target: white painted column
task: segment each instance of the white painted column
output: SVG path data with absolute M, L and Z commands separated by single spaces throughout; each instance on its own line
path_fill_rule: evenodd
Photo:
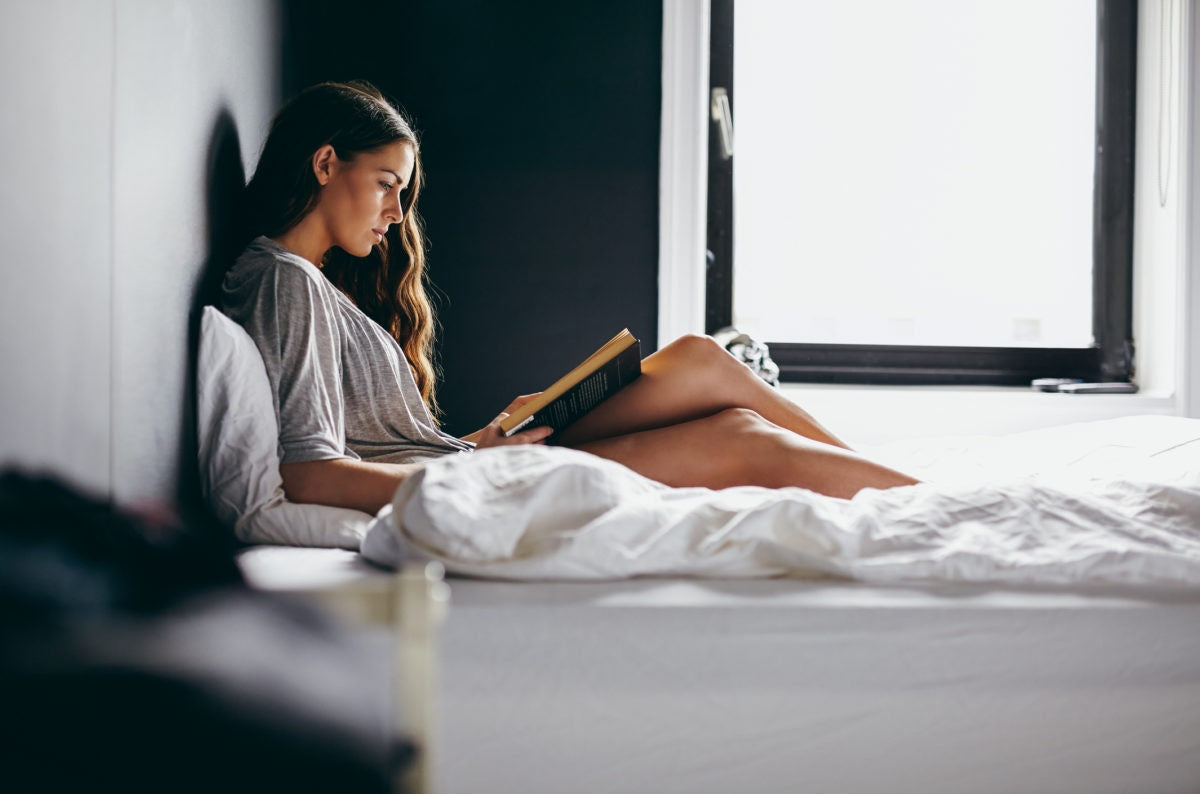
M 710 7 L 708 0 L 663 0 L 662 123 L 660 169 L 659 339 L 660 346 L 685 333 L 703 333 L 704 325 L 706 273 L 708 82 Z

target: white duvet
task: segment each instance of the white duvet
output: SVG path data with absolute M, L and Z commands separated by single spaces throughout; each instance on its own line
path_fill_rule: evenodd
M 835 576 L 874 582 L 952 581 L 1063 585 L 1105 583 L 1200 588 L 1200 420 L 1151 416 L 1075 425 L 1000 438 L 938 439 L 866 450 L 874 456 L 926 480 L 920 485 L 883 491 L 869 489 L 846 501 L 795 488 L 669 489 L 622 466 L 569 449 L 534 446 L 496 448 L 437 460 L 400 487 L 390 510 L 382 511 L 365 536 L 361 553 L 372 561 L 393 566 L 413 557 L 440 560 L 451 573 L 510 579 L 611 579 L 644 576 L 744 577 Z

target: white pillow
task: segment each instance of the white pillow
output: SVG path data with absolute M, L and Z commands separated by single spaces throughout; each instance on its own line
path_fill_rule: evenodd
M 208 502 L 222 521 L 233 526 L 236 536 L 244 542 L 358 549 L 373 516 L 356 510 L 288 502 L 285 498 L 279 471 L 278 428 L 271 389 L 262 359 L 251 337 L 241 326 L 210 305 L 203 309 L 197 368 L 197 413 L 201 485 Z

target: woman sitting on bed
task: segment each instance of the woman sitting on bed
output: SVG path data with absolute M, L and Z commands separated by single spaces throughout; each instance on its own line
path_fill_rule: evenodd
M 390 501 L 398 484 L 421 464 L 439 456 L 499 445 L 543 443 L 551 431 L 542 427 L 504 437 L 497 422 L 528 397 L 519 397 L 486 427 L 459 440 L 441 431 L 435 418 L 432 311 L 424 289 L 424 243 L 415 205 L 423 182 L 418 141 L 407 121 L 371 85 L 326 83 L 309 88 L 286 105 L 276 116 L 246 195 L 248 233 L 255 236 L 226 275 L 223 287 L 224 310 L 250 332 L 263 356 L 276 401 L 284 488 L 289 500 L 355 508 L 372 513 Z M 686 336 L 644 359 L 642 376 L 559 435 L 555 442 L 613 460 L 667 485 L 720 488 L 734 485 L 795 486 L 846 498 L 865 487 L 883 488 L 914 483 L 914 479 L 861 457 L 706 336 Z

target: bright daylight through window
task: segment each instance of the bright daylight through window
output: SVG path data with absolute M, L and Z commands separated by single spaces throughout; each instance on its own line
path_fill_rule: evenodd
M 1092 0 L 1008 0 L 997 2 L 918 0 L 841 3 L 744 0 L 735 4 L 734 51 L 736 162 L 734 173 L 734 323 L 758 338 L 790 342 L 1013 347 L 1086 347 L 1092 343 L 1093 200 L 1096 132 L 1096 3 Z

